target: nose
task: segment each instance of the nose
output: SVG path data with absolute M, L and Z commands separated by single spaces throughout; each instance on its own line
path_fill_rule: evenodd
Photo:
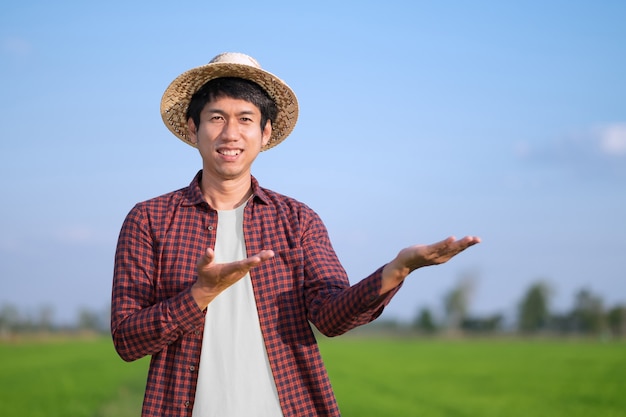
M 230 120 L 225 122 L 223 128 L 221 132 L 222 139 L 227 140 L 236 140 L 239 136 L 239 128 L 236 122 L 237 121 Z

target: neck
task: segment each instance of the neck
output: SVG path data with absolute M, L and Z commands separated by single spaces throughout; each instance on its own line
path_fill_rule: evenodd
M 201 182 L 201 189 L 204 197 L 208 204 L 216 210 L 231 210 L 238 207 L 250 198 L 252 192 L 251 177 L 229 180 L 216 181 L 203 174 Z

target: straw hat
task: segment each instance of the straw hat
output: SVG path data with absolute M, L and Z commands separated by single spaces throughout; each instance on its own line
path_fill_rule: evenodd
M 298 102 L 295 94 L 287 84 L 276 76 L 262 69 L 258 62 L 253 58 L 241 53 L 223 53 L 215 57 L 206 65 L 189 70 L 179 76 L 168 86 L 163 95 L 160 108 L 162 119 L 169 130 L 177 137 L 186 143 L 195 147 L 188 137 L 186 114 L 192 95 L 207 82 L 213 79 L 223 77 L 234 77 L 243 78 L 254 82 L 261 86 L 276 103 L 278 110 L 276 119 L 272 125 L 272 134 L 268 143 L 263 147 L 262 151 L 272 148 L 284 140 L 292 131 L 295 126 L 298 116 Z

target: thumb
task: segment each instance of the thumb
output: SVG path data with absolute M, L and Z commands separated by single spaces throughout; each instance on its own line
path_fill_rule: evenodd
M 204 254 L 200 258 L 198 262 L 198 267 L 201 268 L 208 266 L 214 261 L 215 255 L 213 249 L 209 248 L 207 248 Z

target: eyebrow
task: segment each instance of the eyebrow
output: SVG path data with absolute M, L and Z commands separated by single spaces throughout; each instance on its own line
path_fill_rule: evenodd
M 216 113 L 223 115 L 227 113 L 227 112 L 219 108 L 216 108 L 207 106 L 203 111 L 203 112 Z M 255 111 L 251 109 L 252 110 L 244 110 L 237 113 L 237 116 L 246 115 L 253 115 L 256 113 Z

